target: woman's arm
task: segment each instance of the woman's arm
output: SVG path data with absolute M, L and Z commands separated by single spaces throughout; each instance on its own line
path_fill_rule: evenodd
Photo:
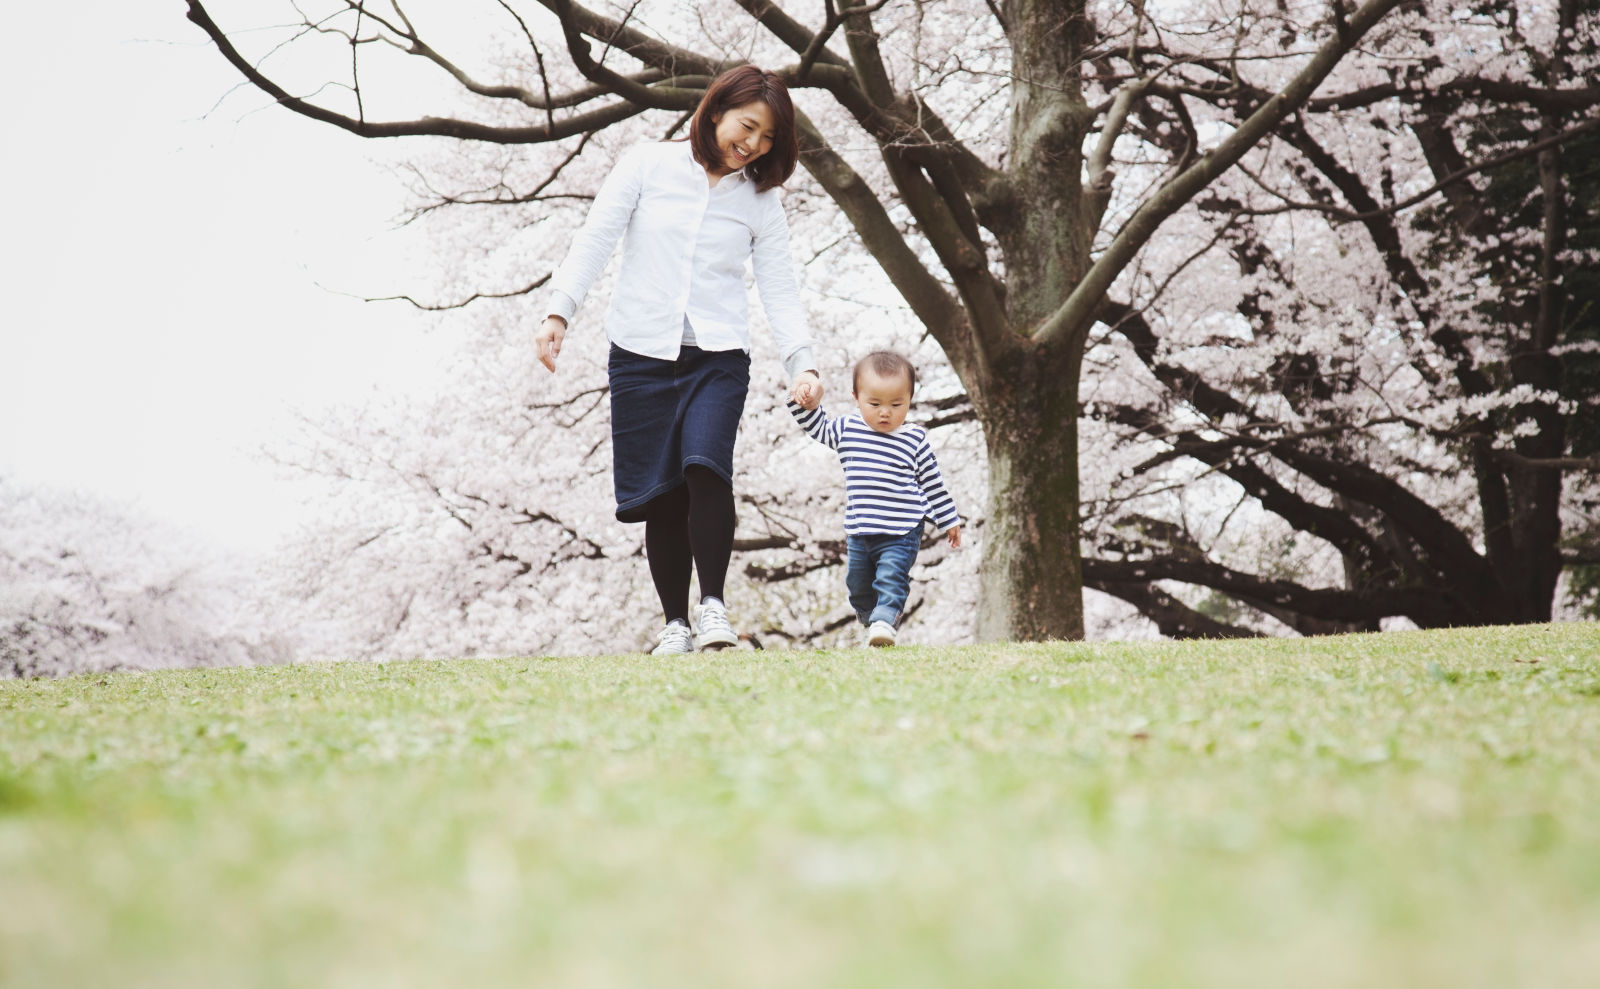
M 573 238 L 565 258 L 551 279 L 551 300 L 547 306 L 547 314 L 535 336 L 538 357 L 550 371 L 554 371 L 554 359 L 559 353 L 567 323 L 602 270 L 630 222 L 640 197 L 648 145 L 640 145 L 627 151 L 609 173 L 591 205 L 581 228 Z
M 625 231 L 639 200 L 649 145 L 639 145 L 625 153 L 606 178 L 591 205 L 581 228 L 573 238 L 566 257 L 551 279 L 550 290 L 566 295 L 574 305 L 580 305 Z
M 763 205 L 761 221 L 753 242 L 752 264 L 762 306 L 772 327 L 781 359 L 792 382 L 803 372 L 816 370 L 806 315 L 801 300 L 790 251 L 787 220 L 776 192 L 760 194 Z M 815 385 L 819 399 L 821 386 L 819 379 Z

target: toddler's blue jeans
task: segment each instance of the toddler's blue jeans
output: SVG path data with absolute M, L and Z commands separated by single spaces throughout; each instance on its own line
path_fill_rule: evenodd
M 909 593 L 909 571 L 920 549 L 921 526 L 915 530 L 902 534 L 847 535 L 848 562 L 846 580 L 850 604 L 863 624 L 883 621 L 893 626 L 897 624 Z

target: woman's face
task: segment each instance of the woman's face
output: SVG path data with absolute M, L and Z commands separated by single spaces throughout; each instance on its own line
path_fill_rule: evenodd
M 715 124 L 715 143 L 722 157 L 721 166 L 710 169 L 717 174 L 726 174 L 740 169 L 768 152 L 772 146 L 774 130 L 774 118 L 771 108 L 760 100 L 733 108 L 713 119 Z

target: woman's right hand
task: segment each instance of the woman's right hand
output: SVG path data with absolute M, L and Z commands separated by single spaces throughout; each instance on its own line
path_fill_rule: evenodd
M 550 315 L 546 317 L 534 335 L 537 358 L 550 372 L 555 373 L 555 359 L 559 355 L 567 323 L 559 316 Z
M 823 387 L 819 376 L 815 370 L 804 370 L 797 375 L 791 388 L 790 398 L 797 404 L 808 411 L 816 409 L 819 405 L 823 392 Z

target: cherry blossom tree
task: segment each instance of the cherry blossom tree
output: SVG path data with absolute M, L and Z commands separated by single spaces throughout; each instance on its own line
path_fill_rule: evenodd
M 1582 273 L 1592 268 L 1593 180 L 1583 169 L 1594 128 L 1594 10 L 1582 3 L 1196 3 L 1163 7 L 1063 2 L 826 4 L 802 15 L 756 0 L 692 8 L 648 3 L 591 9 L 553 0 L 534 5 L 486 4 L 477 14 L 350 2 L 306 7 L 280 38 L 225 31 L 201 2 L 189 14 L 249 82 L 292 111 L 364 136 L 443 139 L 456 166 L 417 171 L 426 217 L 470 211 L 472 236 L 439 237 L 458 262 L 435 290 L 493 312 L 515 350 L 515 325 L 533 322 L 518 295 L 539 289 L 609 161 L 630 142 L 675 134 L 712 73 L 749 59 L 781 69 L 802 111 L 804 167 L 787 198 L 825 339 L 855 340 L 862 312 L 876 313 L 898 344 L 931 346 L 950 375 L 928 398 L 937 418 L 982 429 L 982 586 L 972 599 L 983 638 L 1081 635 L 1080 581 L 1123 599 L 1171 635 L 1362 629 L 1399 616 L 1424 625 L 1546 617 L 1561 572 L 1594 561 L 1593 316 Z M 371 475 L 405 479 L 463 541 L 454 574 L 496 560 L 510 570 L 457 600 L 458 618 L 495 587 L 514 616 L 520 587 L 547 588 L 630 545 L 605 519 L 597 437 L 557 456 L 543 440 L 541 469 L 507 490 L 458 472 L 447 485 L 393 456 Z M 753 585 L 796 588 L 837 561 L 810 508 L 827 501 L 780 466 L 759 477 L 741 510 L 741 539 Z M 581 434 L 604 390 L 596 375 L 515 399 L 535 437 L 555 421 Z M 510 532 L 545 532 L 550 544 L 531 560 L 506 550 Z M 621 588 L 564 602 L 602 612 L 627 596 Z M 407 62 L 434 70 L 439 89 L 398 82 Z M 529 501 L 551 475 L 570 479 L 570 496 Z M 793 456 L 776 437 L 749 456 Z M 795 605 L 814 630 L 829 623 L 814 606 Z M 887 282 L 899 304 L 873 308 Z M 304 46 L 309 57 L 286 65 L 281 53 Z M 383 447 L 370 436 L 346 454 Z
M 1563 571 L 1571 570 L 1580 595 L 1600 557 L 1600 308 L 1600 178 L 1592 164 L 1600 147 L 1597 6 L 1565 1 L 1557 4 L 1481 4 L 1442 12 L 1432 24 L 1383 41 L 1335 74 L 1337 116 L 1315 99 L 1198 200 L 1187 235 L 1198 247 L 1186 271 L 1151 270 L 1107 310 L 1108 331 L 1093 359 L 1148 374 L 1148 389 L 1103 389 L 1091 408 L 1110 446 L 1133 455 L 1094 500 L 1088 584 L 1132 601 L 1169 634 L 1234 635 L 1270 628 L 1315 632 L 1373 628 L 1397 616 L 1424 627 L 1550 620 Z M 1219 76 L 1220 85 L 1183 90 L 1193 104 L 1265 98 Z M 1172 581 L 1211 595 L 1173 593 Z
M 828 3 L 798 16 L 764 0 L 697 7 L 641 4 L 590 9 L 567 0 L 489 6 L 519 48 L 493 47 L 497 62 L 424 36 L 422 15 L 394 3 L 305 6 L 299 34 L 348 46 L 318 84 L 281 80 L 262 58 L 279 43 L 219 26 L 207 4 L 191 0 L 188 13 L 247 80 L 295 113 L 369 137 L 430 135 L 511 145 L 553 144 L 558 164 L 576 157 L 593 134 L 635 119 L 663 134 L 674 132 L 714 73 L 748 59 L 775 66 L 799 94 L 804 166 L 940 349 L 964 388 L 985 437 L 989 483 L 978 624 L 981 638 L 1077 637 L 1083 634 L 1078 416 L 1084 352 L 1118 285 L 1142 267 L 1156 234 L 1281 125 L 1318 110 L 1311 97 L 1381 23 L 1385 37 L 1409 38 L 1428 22 L 1426 9 L 1391 18 L 1401 0 L 1369 0 L 1365 4 L 1187 5 L 1168 10 L 1079 0 L 1017 0 L 979 8 L 969 3 Z M 436 70 L 458 87 L 443 111 L 422 116 L 369 117 L 368 106 L 382 106 L 384 69 L 364 57 L 385 47 Z M 1212 101 L 1199 121 L 1194 90 L 1230 88 L 1238 95 Z M 1129 133 L 1130 121 L 1162 126 L 1172 136 L 1162 142 Z M 1142 165 L 1134 182 L 1118 178 L 1119 156 L 1133 153 Z M 525 201 L 556 186 L 504 189 L 495 198 Z M 334 64 L 348 86 L 339 96 L 328 90 Z M 441 34 L 462 15 L 434 17 Z M 1327 112 L 1341 107 L 1335 95 L 1320 97 Z M 245 42 L 266 44 L 249 56 L 238 47 Z
M 176 667 L 237 665 L 285 662 L 294 654 L 293 644 L 256 605 L 249 574 L 189 543 L 181 535 L 126 509 L 74 493 L 28 486 L 0 475 L 0 677 L 60 676 L 77 673 Z

